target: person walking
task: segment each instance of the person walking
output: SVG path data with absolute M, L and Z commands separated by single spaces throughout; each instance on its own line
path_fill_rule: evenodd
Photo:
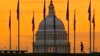
M 82 41 L 80 46 L 81 48 L 81 53 L 84 53 L 84 46 Z

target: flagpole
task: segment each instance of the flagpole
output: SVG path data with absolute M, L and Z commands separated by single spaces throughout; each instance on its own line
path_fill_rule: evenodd
M 91 53 L 91 19 L 90 19 L 90 38 L 89 38 L 90 39 L 90 53 Z M 91 18 L 91 17 L 90 17 Z
M 33 30 L 33 54 L 34 52 L 34 28 Z
M 69 41 L 69 36 L 70 38 L 69 33 L 69 14 L 68 17 L 68 43 Z M 68 1 L 68 9 L 69 11 L 69 0 Z M 70 12 L 68 12 L 68 13 L 69 13 Z
M 91 52 L 91 18 L 90 20 L 90 54 Z
M 95 52 L 95 11 L 94 9 L 93 21 L 92 20 L 93 24 L 93 52 Z
M 43 11 L 44 15 L 43 13 L 44 21 L 44 53 L 46 53 L 46 23 L 45 14 L 46 10 L 45 6 L 46 8 L 45 3 L 47 1 L 44 0 L 44 10 Z
M 70 30 L 69 24 L 69 20 L 68 21 L 68 39 L 69 51 L 70 49 L 70 42 L 69 41 L 70 33 L 69 29 Z M 69 16 L 68 18 L 69 19 Z
M 9 24 L 10 29 L 9 27 L 10 33 L 9 31 L 10 35 L 9 38 L 10 36 L 9 42 L 10 40 L 9 44 L 10 42 L 9 49 L 10 51 L 11 49 L 11 10 L 10 12 L 10 18 L 9 21 L 10 19 Z
M 75 30 L 76 26 L 76 22 L 75 19 L 76 21 L 75 16 L 76 11 L 74 9 L 74 53 L 76 53 L 76 28 Z
M 68 25 L 68 29 L 67 27 L 68 31 L 68 37 L 67 35 L 68 41 L 69 47 L 70 47 L 69 36 L 70 38 L 69 32 L 70 34 L 69 30 L 70 30 L 69 24 L 70 26 L 69 21 L 69 0 L 67 2 L 67 6 L 66 17 Z M 70 48 L 67 49 L 71 50 L 70 49 Z M 70 52 L 70 51 L 69 51 L 69 52 Z
M 11 26 L 10 29 L 10 48 L 9 48 L 11 51 Z
M 95 50 L 95 29 L 93 25 L 93 53 Z
M 90 33 L 89 32 L 90 35 L 90 39 L 89 37 L 90 45 L 90 54 L 91 52 L 91 22 L 92 24 L 91 19 L 91 0 L 90 1 L 88 13 L 89 13 L 89 18 L 90 30 L 89 29 Z
M 18 51 L 20 51 L 20 15 L 19 8 L 20 4 L 19 6 L 19 0 L 18 0 L 17 9 L 17 14 L 18 26 Z
M 33 18 L 32 23 L 33 27 L 32 25 L 33 37 L 33 54 L 34 52 L 34 31 L 35 27 L 34 20 L 34 10 L 33 12 Z
M 54 32 L 54 45 L 55 46 L 54 50 L 56 54 L 56 25 L 55 14 L 54 15 L 54 21 L 53 19 L 54 26 L 53 24 Z
M 68 43 L 69 41 L 69 19 L 68 21 Z
M 45 50 L 44 50 L 46 54 L 46 19 L 43 21 L 45 21 L 44 24 L 44 39 L 45 37 L 44 41 L 44 45 L 45 49 L 44 47 Z M 45 18 L 45 17 L 44 16 L 44 18 Z
M 20 19 L 18 20 L 18 49 L 20 51 Z M 19 17 L 20 18 L 20 17 Z
M 76 50 L 76 31 L 74 29 L 74 53 L 76 53 L 75 48 Z

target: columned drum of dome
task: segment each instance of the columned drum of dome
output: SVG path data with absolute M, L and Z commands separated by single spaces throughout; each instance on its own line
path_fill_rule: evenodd
M 56 30 L 54 33 L 54 27 L 53 29 L 54 24 L 54 20 L 53 22 L 55 13 L 54 8 L 53 1 L 51 0 L 50 3 L 49 7 L 49 11 L 48 16 L 47 15 L 45 21 L 46 19 L 46 35 L 45 33 L 46 39 L 46 47 L 44 47 L 45 38 L 44 35 L 44 20 L 42 21 L 41 22 L 39 26 L 38 31 L 36 33 L 36 40 L 33 47 L 34 47 L 34 51 L 33 49 L 34 53 L 70 53 L 70 45 L 68 41 L 67 32 L 65 30 L 63 22 L 58 18 L 57 17 L 56 15 L 55 18 Z M 56 36 L 55 38 L 54 36 L 55 34 Z M 56 41 L 55 40 L 56 37 Z

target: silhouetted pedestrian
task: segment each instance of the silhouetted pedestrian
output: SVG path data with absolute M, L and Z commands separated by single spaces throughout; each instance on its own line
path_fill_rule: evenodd
M 80 44 L 81 49 L 81 53 L 85 52 L 84 51 L 84 46 L 82 42 L 81 41 L 81 46 Z

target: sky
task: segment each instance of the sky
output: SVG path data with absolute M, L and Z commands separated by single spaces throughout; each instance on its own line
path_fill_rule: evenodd
M 24 49 L 30 51 L 28 52 L 32 52 L 32 22 L 33 12 L 34 10 L 35 22 L 35 33 L 38 29 L 38 26 L 43 19 L 43 0 L 20 0 L 20 18 L 21 22 L 20 26 L 21 32 L 20 30 L 21 38 L 21 49 Z M 71 52 L 73 52 L 73 24 L 74 14 L 74 10 L 76 10 L 76 33 L 77 31 L 76 36 L 77 38 L 76 43 L 76 48 L 77 46 L 76 51 L 79 52 L 80 52 L 80 42 L 82 41 L 84 44 L 85 50 L 83 51 L 88 52 L 89 52 L 89 27 L 88 14 L 89 0 L 70 0 L 70 36 L 71 48 Z M 12 49 L 17 49 L 17 42 L 18 25 L 16 13 L 17 5 L 17 0 L 0 0 L 0 49 L 7 49 L 8 51 L 9 47 L 9 20 L 10 10 L 11 10 L 12 25 L 11 29 L 12 27 Z M 65 29 L 67 32 L 67 25 L 66 16 L 67 0 L 53 0 L 53 3 L 55 7 L 56 16 L 64 23 Z M 92 11 L 92 18 L 93 16 L 93 10 L 95 10 L 95 14 L 96 26 L 96 49 L 94 50 L 99 51 L 100 51 L 100 45 L 98 45 L 100 37 L 100 22 L 99 24 L 100 19 L 98 18 L 100 18 L 99 13 L 100 13 L 100 9 L 99 4 L 100 6 L 100 0 L 92 0 L 92 8 L 91 13 Z M 46 0 L 46 15 L 48 15 L 48 8 L 50 0 Z

